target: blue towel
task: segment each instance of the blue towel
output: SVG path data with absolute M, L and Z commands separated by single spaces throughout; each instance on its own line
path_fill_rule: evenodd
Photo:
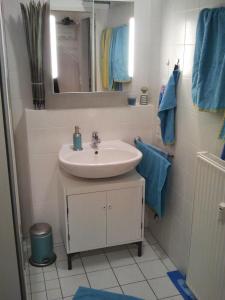
M 153 146 L 145 144 L 140 141 L 135 141 L 136 147 L 142 152 L 143 156 L 141 161 L 137 167 L 137 171 L 144 177 L 146 181 L 145 192 L 145 202 L 156 212 L 159 217 L 163 217 L 165 213 L 165 207 L 166 185 L 167 177 L 168 173 L 171 163 L 168 159 L 167 155 Z
M 225 140 L 225 118 L 224 116 L 224 120 L 223 124 L 219 137 L 220 139 Z
M 174 70 L 163 93 L 160 93 L 159 106 L 158 115 L 160 119 L 161 132 L 162 138 L 164 144 L 174 144 L 175 142 L 175 114 L 177 102 L 176 97 L 176 89 L 179 78 L 180 72 L 179 70 Z
M 121 294 L 114 293 L 100 290 L 93 289 L 91 288 L 79 287 L 73 299 L 74 300 L 141 300 L 140 298 L 132 297 L 133 296 L 128 296 Z
M 224 160 L 225 160 L 225 143 L 221 154 L 221 159 Z
M 127 25 L 123 25 L 115 28 L 113 28 L 112 33 L 110 49 L 110 56 L 109 77 L 109 84 L 112 90 L 113 86 L 113 82 L 128 82 L 132 79 L 129 76 L 128 71 L 128 67 L 129 39 L 129 28 Z
M 200 13 L 198 21 L 196 36 L 196 41 L 192 79 L 192 93 L 193 103 L 201 110 L 215 112 L 225 110 L 225 90 L 224 86 L 225 78 L 225 7 L 209 9 L 203 9 Z M 225 122 L 220 134 L 220 138 L 225 140 Z
M 182 296 L 184 300 L 197 300 L 193 293 L 191 291 L 188 287 L 186 283 L 186 277 L 182 275 L 179 271 L 172 271 L 167 273 L 168 276 L 175 286 Z

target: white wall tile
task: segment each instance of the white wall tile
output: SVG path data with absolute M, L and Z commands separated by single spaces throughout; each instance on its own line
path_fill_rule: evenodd
M 54 234 L 58 240 L 59 236 L 59 223 L 58 200 L 57 190 L 58 182 L 58 153 L 62 144 L 72 143 L 72 138 L 75 124 L 81 128 L 82 138 L 84 142 L 91 142 L 91 134 L 93 130 L 98 130 L 101 140 L 120 139 L 133 144 L 135 136 L 141 136 L 147 142 L 151 142 L 152 136 L 152 125 L 153 105 L 148 106 L 124 107 L 118 107 L 86 108 L 81 109 L 36 111 L 29 109 L 26 110 L 26 126 L 28 147 L 29 167 L 31 196 L 30 199 L 30 209 L 28 206 L 25 217 L 26 221 L 26 232 L 32 223 L 42 221 L 48 222 L 52 225 Z
M 203 0 L 175 1 L 169 0 L 163 7 L 161 50 L 160 69 L 160 83 L 165 83 L 165 79 L 168 80 L 168 70 L 171 72 L 177 56 L 181 57 L 183 52 L 183 60 L 180 65 L 182 71 L 177 91 L 176 134 L 176 145 L 169 149 L 174 152 L 174 157 L 170 174 L 166 202 L 166 216 L 157 223 L 150 214 L 150 228 L 167 253 L 181 270 L 186 272 L 187 270 L 191 231 L 192 214 L 194 194 L 194 187 L 196 160 L 196 153 L 199 151 L 209 151 L 219 156 L 222 148 L 223 142 L 217 139 L 222 123 L 222 115 L 210 113 L 200 112 L 193 106 L 191 89 L 192 85 L 192 69 L 195 44 L 195 37 L 199 8 L 219 6 L 221 4 L 225 5 L 225 1 Z M 158 145 L 163 147 L 158 135 L 157 119 L 153 117 L 154 122 L 153 126 L 155 128 L 153 139 Z M 165 66 L 168 59 L 171 63 L 169 67 Z

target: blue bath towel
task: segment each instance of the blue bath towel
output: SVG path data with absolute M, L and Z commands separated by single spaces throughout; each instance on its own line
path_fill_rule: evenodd
M 165 213 L 165 207 L 166 185 L 168 172 L 171 165 L 171 163 L 168 158 L 166 154 L 157 149 L 153 146 L 145 144 L 140 141 L 135 141 L 136 147 L 142 152 L 143 156 L 141 161 L 137 167 L 138 173 L 142 175 L 146 180 L 145 193 L 145 200 L 146 204 L 150 207 L 156 212 L 159 217 L 163 217 Z
M 174 70 L 172 75 L 171 75 L 167 85 L 164 92 L 160 94 L 158 116 L 160 119 L 160 123 L 162 139 L 164 144 L 174 144 L 175 142 L 175 114 L 177 102 L 176 97 L 176 89 L 179 78 L 180 72 L 177 68 L 177 70 Z
M 129 77 L 128 70 L 128 64 L 129 42 L 129 28 L 127 25 L 123 25 L 115 28 L 113 28 L 112 33 L 110 49 L 110 56 L 109 77 L 109 81 L 111 89 L 113 88 L 113 82 L 118 82 L 122 83 L 124 82 L 128 82 L 132 79 Z
M 224 86 L 225 78 L 225 7 L 209 9 L 203 9 L 200 13 L 197 27 L 195 52 L 194 57 L 192 80 L 192 93 L 193 103 L 201 110 L 215 112 L 225 110 L 225 90 Z M 224 128 L 220 134 L 220 138 L 225 139 L 225 123 Z
M 193 293 L 191 291 L 188 287 L 186 283 L 186 277 L 182 275 L 179 271 L 172 271 L 167 273 L 168 276 L 175 286 L 182 296 L 184 300 L 197 300 Z
M 90 288 L 83 287 L 79 287 L 73 299 L 74 300 L 140 300 L 142 299 L 131 296 L 128 296 L 121 294 L 114 293 L 101 290 L 98 290 Z

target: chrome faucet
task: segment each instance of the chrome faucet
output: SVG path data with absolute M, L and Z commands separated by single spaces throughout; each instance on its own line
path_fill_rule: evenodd
M 98 147 L 98 143 L 99 145 L 101 141 L 98 135 L 98 133 L 99 132 L 95 131 L 93 132 L 92 133 L 92 137 L 91 146 L 93 149 L 97 149 Z

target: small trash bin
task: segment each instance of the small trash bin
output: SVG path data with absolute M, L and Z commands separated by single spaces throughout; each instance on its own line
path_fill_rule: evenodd
M 55 262 L 56 258 L 56 256 L 54 252 L 53 251 L 53 243 L 52 230 L 50 225 L 46 223 L 38 223 L 33 225 L 30 229 L 31 251 L 31 256 L 29 260 L 30 264 L 34 266 L 40 267 L 47 266 Z

